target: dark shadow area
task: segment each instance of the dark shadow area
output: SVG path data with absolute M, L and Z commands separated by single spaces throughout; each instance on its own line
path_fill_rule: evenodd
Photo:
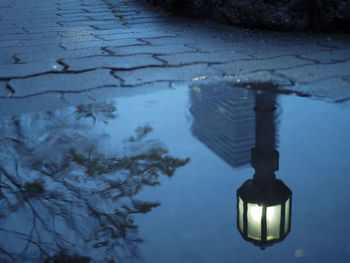
M 193 1 L 189 0 L 174 0 L 169 8 L 169 9 L 173 14 L 177 16 L 188 17 L 197 17 L 201 18 L 209 17 L 210 15 L 208 11 L 209 7 L 201 9 L 197 8 Z
M 211 19 L 217 22 L 254 29 L 268 29 L 278 31 L 305 31 L 350 33 L 349 23 L 350 19 L 350 5 L 348 1 L 329 1 L 319 0 L 297 1 L 256 1 L 252 0 L 238 1 L 232 0 L 228 1 L 204 0 L 170 0 L 166 1 L 154 0 L 147 0 L 147 2 L 155 6 L 160 6 L 178 16 L 182 16 L 196 18 L 202 18 Z

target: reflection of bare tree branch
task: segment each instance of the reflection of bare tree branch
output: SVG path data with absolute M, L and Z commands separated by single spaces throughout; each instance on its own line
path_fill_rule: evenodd
M 6 132 L 0 140 L 0 225 L 0 261 L 18 260 L 24 262 L 74 262 L 69 260 L 75 259 L 75 262 L 90 262 L 90 256 L 95 261 L 106 262 L 113 259 L 119 262 L 131 261 L 138 256 L 138 244 L 142 242 L 133 215 L 147 213 L 161 204 L 157 202 L 148 202 L 134 199 L 144 186 L 159 186 L 159 176 L 164 175 L 171 177 L 178 168 L 190 161 L 171 157 L 163 146 L 143 141 L 152 130 L 150 126 L 138 127 L 135 131 L 135 135 L 124 141 L 125 144 L 138 144 L 142 150 L 126 156 L 107 156 L 99 151 L 97 142 L 104 137 L 91 128 L 92 124 L 97 129 L 98 123 L 108 124 L 108 120 L 116 117 L 114 105 L 93 104 L 78 107 L 75 111 L 48 113 L 41 115 L 23 116 L 0 124 L 0 128 Z M 89 257 L 78 257 L 83 253 Z M 77 118 L 71 118 L 73 113 Z

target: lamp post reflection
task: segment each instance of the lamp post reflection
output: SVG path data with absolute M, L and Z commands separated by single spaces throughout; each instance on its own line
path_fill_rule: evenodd
M 291 210 L 292 192 L 281 180 L 276 179 L 275 172 L 279 167 L 279 154 L 276 148 L 276 131 L 275 126 L 276 94 L 264 91 L 258 91 L 255 95 L 255 147 L 251 152 L 251 164 L 255 171 L 254 178 L 246 181 L 237 191 L 237 223 L 239 231 L 243 238 L 248 241 L 253 243 L 263 249 L 285 239 L 290 231 L 291 225 Z
M 226 85 L 215 87 L 209 85 L 193 86 L 191 90 L 191 112 L 193 117 L 192 132 L 195 137 L 233 168 L 242 167 L 250 163 L 255 170 L 254 179 L 248 180 L 237 190 L 237 226 L 243 238 L 263 248 L 283 240 L 290 233 L 291 219 L 291 202 L 292 192 L 279 180 L 275 178 L 275 173 L 278 169 L 279 163 L 279 154 L 276 148 L 276 130 L 275 126 L 276 112 L 276 95 L 263 89 L 274 84 L 269 83 L 254 83 L 250 85 L 253 89 L 243 89 Z

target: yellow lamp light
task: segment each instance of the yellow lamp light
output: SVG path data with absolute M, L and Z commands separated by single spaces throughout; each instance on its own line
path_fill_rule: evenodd
M 276 179 L 264 181 L 256 180 L 251 179 L 245 182 L 237 191 L 237 198 L 238 202 L 237 207 L 237 224 L 240 233 L 244 239 L 255 244 L 263 249 L 267 246 L 270 246 L 285 239 L 290 231 L 291 223 L 291 209 L 292 193 L 288 187 L 280 180 Z

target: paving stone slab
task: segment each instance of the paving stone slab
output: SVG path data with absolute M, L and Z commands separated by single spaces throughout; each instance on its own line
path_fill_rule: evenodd
M 15 98 L 20 98 L 34 96 L 47 93 L 75 93 L 80 92 L 87 91 L 91 89 L 106 86 L 118 86 L 121 84 L 119 80 L 114 77 L 110 74 L 110 70 L 104 70 L 100 69 L 82 73 L 68 74 L 52 74 L 54 73 L 34 77 L 26 79 L 15 79 L 8 82 L 11 87 L 15 92 L 12 97 Z
M 207 78 L 207 76 L 212 75 L 217 72 L 209 68 L 207 64 L 199 64 L 195 65 L 192 65 L 180 67 L 167 68 L 163 67 L 155 68 L 148 68 L 126 71 L 116 71 L 114 74 L 124 80 L 123 85 L 139 85 L 152 82 L 162 82 L 169 81 L 167 82 L 186 81 L 190 81 L 197 78 Z
M 54 44 L 50 45 L 43 45 L 29 46 L 24 44 L 24 46 L 18 47 L 12 47 L 0 48 L 0 53 L 5 54 L 26 54 L 30 53 L 34 54 L 35 53 L 39 53 L 49 51 L 53 52 L 56 51 L 60 51 L 64 49 L 58 45 Z
M 189 47 L 185 46 L 182 44 L 172 44 L 168 45 L 156 46 L 142 45 L 138 45 L 126 47 L 111 47 L 107 49 L 115 53 L 113 54 L 120 55 L 140 54 L 144 53 L 155 54 L 174 54 L 184 52 L 189 52 L 194 51 L 194 48 Z M 158 57 L 163 58 L 163 55 Z M 184 53 L 183 56 L 187 56 Z M 172 55 L 176 57 L 178 55 Z
M 26 33 L 26 31 L 22 28 L 11 28 L 13 29 L 1 28 L 0 26 L 0 35 L 12 34 L 19 33 L 17 34 Z
M 271 48 L 265 45 L 261 45 L 253 47 L 251 46 L 242 46 L 236 47 L 236 50 L 242 53 L 250 56 L 253 58 L 262 59 L 271 58 L 279 56 L 290 56 L 294 55 L 294 56 L 298 55 L 306 58 L 308 57 L 303 55 L 315 54 L 323 52 L 332 50 L 333 49 L 313 44 L 308 44 L 306 45 L 290 47 L 277 47 Z
M 65 27 L 66 26 L 72 27 L 77 26 L 96 26 L 98 27 L 100 25 L 111 25 L 115 27 L 120 27 L 122 26 L 121 22 L 117 19 L 113 20 L 101 21 L 94 21 L 90 20 L 82 21 L 68 22 L 64 22 L 60 23 Z
M 72 18 L 81 19 L 86 19 L 88 17 L 94 15 L 89 13 L 84 12 L 78 13 L 61 13 L 59 12 L 57 13 L 56 14 L 59 20 L 60 19 L 68 19 Z M 109 12 L 104 13 L 106 14 L 101 14 L 103 15 L 107 15 L 111 13 Z
M 153 37 L 143 37 L 142 40 L 146 41 L 152 45 L 160 45 L 179 44 L 198 44 L 202 42 L 200 39 L 190 38 L 185 38 L 178 34 L 174 36 L 168 36 L 167 34 L 161 35 L 163 34 L 159 33 L 159 36 Z M 216 46 L 216 49 L 210 48 L 210 51 L 217 50 L 218 46 Z M 209 51 L 207 50 L 202 50 L 205 51 Z
M 151 17 L 140 17 L 126 18 L 123 17 L 121 20 L 127 22 L 127 23 L 133 25 L 131 24 L 148 23 L 159 23 L 164 21 L 164 17 L 158 16 L 155 16 Z
M 11 64 L 13 64 L 15 61 L 12 56 L 11 54 L 4 54 L 0 53 L 0 65 Z M 0 70 L 1 72 L 1 67 Z M 1 52 L 1 48 L 0 50 Z
M 151 32 L 134 32 L 130 31 L 132 32 L 120 32 L 117 34 L 107 34 L 109 35 L 100 34 L 96 33 L 100 36 L 101 39 L 110 41 L 124 38 L 141 38 L 160 37 L 176 37 L 177 35 L 176 33 L 166 32 L 155 31 Z
M 40 27 L 36 28 L 32 28 L 28 27 L 24 28 L 28 33 L 39 33 L 52 32 L 50 33 L 57 32 L 74 31 L 76 32 L 88 30 L 91 30 L 91 27 L 87 26 L 56 26 L 58 27 L 46 28 L 42 28 Z
M 92 12 L 104 12 L 106 11 L 106 7 L 104 6 L 99 7 L 89 6 L 91 7 L 87 6 L 82 6 L 82 10 L 86 11 L 87 13 Z M 69 9 L 63 10 L 62 8 L 62 11 L 69 11 Z
M 56 38 L 46 39 L 25 40 L 22 41 L 23 45 L 33 47 L 31 46 L 46 45 L 57 45 L 69 43 L 89 42 L 90 41 L 100 41 L 100 39 L 99 39 L 90 33 L 86 33 L 85 35 L 78 35 L 74 37 L 60 37 L 58 34 Z
M 162 62 L 154 58 L 150 55 L 146 55 L 141 54 L 141 55 L 124 56 L 120 57 L 114 56 L 101 56 L 89 57 L 73 59 L 64 59 L 64 63 L 68 66 L 68 70 L 72 70 L 76 71 L 97 68 L 111 68 L 126 69 L 143 67 L 150 66 L 158 66 L 162 65 Z
M 272 71 L 283 69 L 289 69 L 292 71 L 297 70 L 295 69 L 301 70 L 308 65 L 314 65 L 315 63 L 307 61 L 291 56 L 282 56 L 277 58 L 269 59 L 262 59 L 258 60 L 256 59 L 248 60 L 244 60 L 217 65 L 214 65 L 211 67 L 221 73 L 235 74 L 239 74 L 252 72 L 259 71 L 269 71 L 274 70 Z
M 21 41 L 31 40 L 40 39 L 53 39 L 58 37 L 56 36 L 60 36 L 56 33 L 51 33 L 45 32 L 47 33 L 28 34 L 23 33 L 9 34 L 0 35 L 0 41 L 16 40 Z
M 22 77 L 34 75 L 43 73 L 47 72 L 60 71 L 64 68 L 54 60 L 47 60 L 42 62 L 37 62 L 22 64 L 13 64 L 1 65 L 0 70 L 0 79 L 6 79 Z
M 87 16 L 95 20 L 103 20 L 107 18 L 119 19 L 119 17 L 128 17 L 127 15 L 121 14 L 120 15 L 122 16 L 118 16 L 119 13 L 112 13 L 109 9 L 108 12 L 100 13 L 88 13 Z
M 102 11 L 93 11 L 93 10 L 89 12 L 83 11 L 80 13 L 70 13 L 64 12 L 66 13 L 60 13 L 60 15 L 64 16 L 62 17 L 69 16 L 67 17 L 72 16 L 73 16 L 78 14 L 83 15 L 83 14 L 87 16 L 102 16 L 109 15 L 111 14 L 111 10 L 110 9 L 106 9 Z
M 349 49 L 338 50 L 324 51 L 316 53 L 304 53 L 306 54 L 301 53 L 302 57 L 304 58 L 311 59 L 317 61 L 321 63 L 332 63 L 340 61 L 350 60 L 350 46 Z
M 343 77 L 345 78 L 331 78 L 313 82 L 308 84 L 302 84 L 293 86 L 291 89 L 297 92 L 321 99 L 339 102 L 350 101 L 350 78 Z
M 164 36 L 165 33 L 165 37 L 174 37 L 178 36 L 175 33 L 165 32 L 157 30 L 152 29 L 144 30 L 139 30 L 131 28 L 125 27 L 122 28 L 120 28 L 114 29 L 116 28 L 108 29 L 104 29 L 96 30 L 93 34 L 102 38 L 100 39 L 111 40 L 116 38 L 120 35 L 124 35 L 126 36 L 129 34 L 130 37 L 141 38 L 143 34 L 145 34 L 149 33 L 150 35 L 143 36 L 145 37 L 155 37 Z M 154 34 L 158 34 L 154 36 L 152 36 Z M 167 34 L 171 34 L 170 36 Z
M 83 16 L 81 17 L 64 18 L 57 16 L 54 21 L 55 21 L 56 24 L 63 25 L 64 27 L 65 23 L 66 23 L 75 22 L 73 23 L 82 22 L 88 22 L 95 21 L 88 16 L 86 14 L 83 18 Z
M 65 43 L 61 45 L 64 48 L 69 50 L 70 49 L 93 48 L 91 47 L 106 47 L 121 46 L 125 46 L 139 44 L 144 44 L 144 43 L 136 39 L 129 38 L 131 39 L 124 39 L 109 41 L 101 41 L 103 40 L 97 41 L 80 42 L 76 43 Z
M 277 73 L 283 74 L 294 80 L 297 84 L 301 83 L 305 84 L 320 80 L 338 77 L 346 77 L 350 76 L 350 61 L 345 61 L 347 62 L 342 62 L 330 64 L 318 64 L 308 65 L 303 67 L 291 68 L 293 69 L 276 70 Z
M 120 24 L 116 25 L 118 24 L 105 24 L 93 25 L 93 27 L 99 30 L 114 29 L 123 29 L 127 28 L 126 26 L 121 23 Z
M 82 30 L 78 31 L 74 30 L 68 31 L 57 32 L 56 34 L 61 37 L 63 38 L 72 39 L 78 38 L 84 36 L 96 36 L 96 30 L 91 28 L 88 29 L 90 30 Z
M 233 51 L 220 51 L 222 52 L 205 53 L 195 52 L 179 54 L 167 55 L 161 55 L 156 57 L 166 61 L 170 65 L 179 65 L 195 63 L 224 63 L 236 60 L 247 60 L 252 58 L 244 54 Z M 168 46 L 163 46 L 161 47 L 165 48 Z
M 0 42 L 0 48 L 7 47 L 15 47 L 22 46 L 22 45 L 21 41 L 17 40 L 4 40 Z
M 163 19 L 168 17 L 168 15 L 162 13 L 156 14 L 153 12 L 147 12 L 144 11 L 140 12 L 135 12 L 127 13 L 123 13 L 123 18 L 126 19 L 135 19 L 152 18 L 163 18 Z
M 90 56 L 103 55 L 107 55 L 108 53 L 107 52 L 102 50 L 102 49 L 98 47 L 96 48 L 91 48 L 72 50 L 62 50 L 64 49 L 57 51 L 49 51 L 37 53 L 32 53 L 18 54 L 17 56 L 20 60 L 21 62 L 25 63 L 37 61 L 50 59 L 55 60 L 67 58 L 80 58 Z

